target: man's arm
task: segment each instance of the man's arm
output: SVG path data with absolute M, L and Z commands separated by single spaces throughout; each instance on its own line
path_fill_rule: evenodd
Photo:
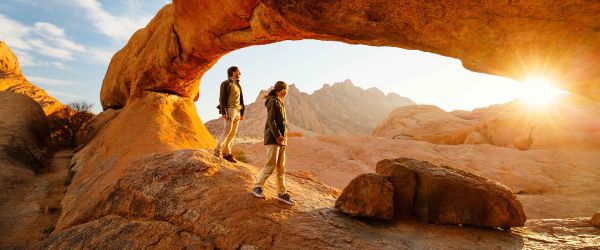
M 228 87 L 228 83 L 229 82 L 226 81 L 222 82 L 220 88 L 219 107 L 219 113 L 222 114 L 224 119 L 228 119 L 227 109 L 228 101 L 229 90 Z
M 238 86 L 240 91 L 240 102 L 241 108 L 240 113 L 242 120 L 244 115 L 245 110 L 245 106 L 244 101 L 242 88 L 240 84 L 238 82 Z

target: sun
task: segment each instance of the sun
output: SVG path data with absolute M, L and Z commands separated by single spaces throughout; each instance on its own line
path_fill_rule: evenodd
M 567 93 L 568 92 L 555 88 L 551 82 L 545 79 L 541 78 L 532 78 L 523 82 L 520 91 L 519 95 L 519 99 L 523 101 L 529 105 L 539 107 L 544 106 L 552 100 L 559 95 Z

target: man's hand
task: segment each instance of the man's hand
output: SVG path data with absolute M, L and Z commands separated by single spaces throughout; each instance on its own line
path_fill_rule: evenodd
M 229 120 L 229 118 L 228 114 L 223 114 L 222 117 L 223 119 L 228 120 Z
M 283 136 L 279 136 L 277 139 L 277 143 L 280 145 L 283 145 L 284 139 L 284 137 Z
M 244 116 L 242 114 L 240 117 L 240 120 L 244 120 Z

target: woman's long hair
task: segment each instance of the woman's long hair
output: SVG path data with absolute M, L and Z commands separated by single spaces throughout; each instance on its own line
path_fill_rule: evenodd
M 288 84 L 283 81 L 277 81 L 273 87 L 273 89 L 269 91 L 266 95 L 263 96 L 263 99 L 265 99 L 269 97 L 270 96 L 274 96 L 280 91 L 287 88 Z

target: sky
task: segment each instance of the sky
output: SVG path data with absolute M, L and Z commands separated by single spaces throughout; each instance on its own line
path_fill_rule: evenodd
M 326 84 L 331 84 L 349 79 L 356 85 L 365 89 L 375 87 L 386 93 L 393 92 L 411 99 L 419 104 L 432 104 L 448 111 L 459 109 L 465 110 L 508 102 L 518 97 L 523 91 L 523 84 L 511 79 L 472 72 L 463 68 L 459 60 L 430 53 L 387 47 L 377 47 L 311 40 L 287 41 L 266 45 L 248 47 L 226 54 L 201 78 L 200 100 L 195 104 L 203 121 L 218 117 L 217 105 L 219 85 L 226 77 L 226 69 L 234 64 L 242 71 L 241 82 L 247 104 L 254 101 L 260 90 L 269 88 L 279 79 L 295 85 L 303 92 L 311 93 Z M 135 31 L 145 26 L 161 7 L 171 1 L 113 0 L 1 0 L 0 5 L 0 40 L 5 41 L 18 56 L 23 72 L 28 80 L 64 103 L 82 100 L 93 104 L 96 113 L 101 111 L 99 96 L 103 77 L 113 54 L 124 46 Z

